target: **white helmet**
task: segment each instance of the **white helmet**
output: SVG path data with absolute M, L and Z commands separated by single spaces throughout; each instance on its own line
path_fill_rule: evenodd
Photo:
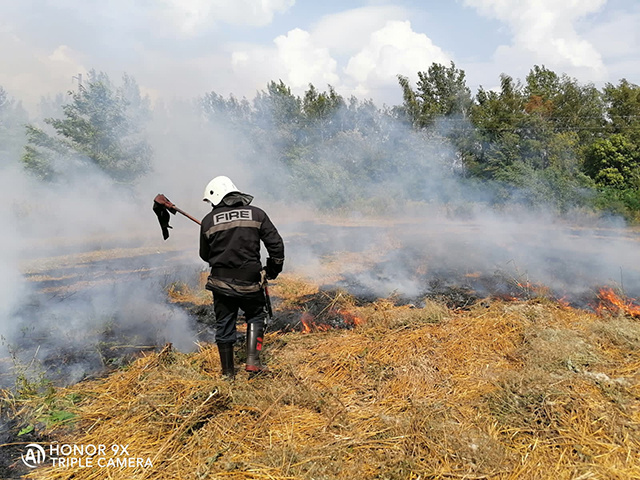
M 208 201 L 216 207 L 228 193 L 235 192 L 239 192 L 238 188 L 234 184 L 231 179 L 225 176 L 217 176 L 210 181 L 207 185 L 204 192 L 203 201 Z

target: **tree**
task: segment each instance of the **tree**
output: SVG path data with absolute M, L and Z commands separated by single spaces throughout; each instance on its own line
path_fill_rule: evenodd
M 525 108 L 530 115 L 537 115 L 549 124 L 548 130 L 554 133 L 575 132 L 579 139 L 579 147 L 589 144 L 601 133 L 604 126 L 605 110 L 601 93 L 591 84 L 581 85 L 577 80 L 564 75 L 560 76 L 544 67 L 535 66 L 526 77 L 526 85 L 523 93 L 528 97 L 528 102 Z
M 604 117 L 603 104 L 600 94 L 592 85 L 582 85 L 565 75 L 560 76 L 544 67 L 535 66 L 526 77 L 526 85 L 521 85 L 506 75 L 501 76 L 501 90 L 497 92 L 486 92 L 481 88 L 476 96 L 477 102 L 472 111 L 473 122 L 478 128 L 482 150 L 474 157 L 476 172 L 491 176 L 493 172 L 516 162 L 523 162 L 535 170 L 554 168 L 571 175 L 580 171 L 583 162 L 582 151 L 601 131 Z
M 305 141 L 309 142 L 312 139 L 317 136 L 321 141 L 334 135 L 339 131 L 344 129 L 344 116 L 346 104 L 342 96 L 339 95 L 331 85 L 328 86 L 329 92 L 319 92 L 312 83 L 302 98 L 302 110 L 306 132 L 305 133 Z
M 319 92 L 312 83 L 305 93 L 302 102 L 302 109 L 307 120 L 311 122 L 318 121 L 322 122 L 331 121 L 332 117 L 342 108 L 346 106 L 344 100 L 335 90 L 330 84 L 328 92 Z
M 601 187 L 614 187 L 620 189 L 638 188 L 640 178 L 640 153 L 637 146 L 622 134 L 613 134 L 609 138 L 598 140 L 591 145 L 586 152 L 585 165 L 585 173 L 595 180 L 597 185 Z
M 500 78 L 501 87 L 499 91 L 488 91 L 480 87 L 476 95 L 476 102 L 472 107 L 470 116 L 473 124 L 476 128 L 476 147 L 468 162 L 468 166 L 473 175 L 492 179 L 499 170 L 521 160 L 521 154 L 520 150 L 522 129 L 526 113 L 525 109 L 526 99 L 522 91 L 522 86 L 511 77 L 503 74 Z
M 22 106 L 21 102 L 13 100 L 5 90 L 0 85 L 0 167 L 9 164 L 17 163 L 20 156 L 20 152 L 25 140 L 24 126 L 28 121 L 26 112 Z
M 253 104 L 255 111 L 255 120 L 257 124 L 266 126 L 270 125 L 274 125 L 279 128 L 295 126 L 301 124 L 302 112 L 302 103 L 299 97 L 292 94 L 291 89 L 280 80 L 278 83 L 271 81 L 267 86 L 267 92 L 259 92 L 255 99 Z
M 210 120 L 214 120 L 231 123 L 235 126 L 244 125 L 251 121 L 252 112 L 250 103 L 245 99 L 239 100 L 231 94 L 227 100 L 221 95 L 214 92 L 210 92 L 201 99 L 200 103 L 206 116 Z
M 145 101 L 135 93 L 137 86 L 131 78 L 125 75 L 123 87 L 115 88 L 105 73 L 92 71 L 88 75 L 89 81 L 76 92 L 69 92 L 71 102 L 63 106 L 64 119 L 46 118 L 45 123 L 53 128 L 54 134 L 50 135 L 39 127 L 32 125 L 27 126 L 28 143 L 22 159 L 26 169 L 41 178 L 51 180 L 76 168 L 93 164 L 117 182 L 130 183 L 148 171 L 152 152 L 143 135 L 143 129 Z M 138 97 L 141 101 L 137 105 L 133 103 Z
M 59 93 L 54 96 L 41 97 L 38 106 L 38 111 L 36 123 L 41 123 L 47 118 L 59 118 L 63 116 L 64 112 L 63 108 L 66 102 L 65 94 Z
M 382 112 L 374 103 L 371 99 L 363 101 L 359 101 L 355 96 L 351 96 L 347 106 L 343 111 L 344 117 L 344 123 L 348 128 L 358 132 L 365 136 L 378 136 L 384 134 L 383 129 L 385 120 L 389 120 L 392 116 L 392 112 Z
M 407 78 L 402 76 L 397 77 L 403 92 L 403 104 L 404 114 L 414 126 L 421 128 L 433 125 L 436 118 L 441 117 L 457 117 L 466 118 L 473 103 L 472 97 L 469 89 L 466 85 L 465 75 L 464 71 L 457 69 L 452 61 L 449 67 L 434 63 L 428 68 L 427 72 L 418 72 L 418 80 L 416 90 L 412 89 Z
M 603 91 L 603 94 L 605 102 L 608 121 L 607 127 L 609 132 L 614 133 L 624 134 L 627 138 L 638 146 L 640 145 L 640 86 L 631 83 L 624 79 L 617 86 L 607 83 Z
M 473 99 L 470 91 L 466 84 L 464 71 L 456 68 L 452 61 L 449 67 L 434 63 L 424 72 L 418 72 L 418 80 L 415 91 L 410 85 L 407 77 L 398 76 L 398 80 L 403 92 L 403 106 L 392 110 L 396 117 L 418 129 L 433 128 L 442 137 L 452 144 L 456 151 L 456 158 L 452 160 L 453 165 L 460 171 L 465 171 L 468 165 L 474 163 L 473 159 L 477 145 L 476 137 L 468 118 L 473 105 Z
M 526 99 L 523 93 L 521 84 L 508 75 L 502 74 L 500 78 L 500 91 L 487 91 L 480 87 L 476 95 L 476 105 L 472 108 L 471 116 L 474 124 L 486 134 L 496 139 L 505 131 L 517 132 L 524 118 Z

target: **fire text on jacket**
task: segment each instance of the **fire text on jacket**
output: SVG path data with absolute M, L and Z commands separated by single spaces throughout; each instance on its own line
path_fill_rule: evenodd
M 249 209 L 237 209 L 234 210 L 218 213 L 213 216 L 213 221 L 214 225 L 224 224 L 230 222 L 237 220 L 252 220 L 252 211 Z

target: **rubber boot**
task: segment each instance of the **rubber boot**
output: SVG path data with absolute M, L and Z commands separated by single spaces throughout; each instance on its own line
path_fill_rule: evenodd
M 246 366 L 245 370 L 250 373 L 250 377 L 261 373 L 269 373 L 269 369 L 261 364 L 260 357 L 260 353 L 262 349 L 263 336 L 264 332 L 264 326 L 256 323 L 250 323 L 247 327 L 247 353 Z
M 217 344 L 219 352 L 222 369 L 222 375 L 225 380 L 233 380 L 235 377 L 234 356 L 233 343 L 219 343 Z

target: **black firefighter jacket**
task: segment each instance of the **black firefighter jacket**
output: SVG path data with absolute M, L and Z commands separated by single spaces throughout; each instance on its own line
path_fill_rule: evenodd
M 231 193 L 224 197 L 223 201 L 204 217 L 201 224 L 200 245 L 199 253 L 201 258 L 210 264 L 211 272 L 207 288 L 212 291 L 234 296 L 258 291 L 262 264 L 260 254 L 260 241 L 264 243 L 269 256 L 275 262 L 280 263 L 284 262 L 284 243 L 276 228 L 263 210 L 249 204 L 254 198 L 248 194 Z

